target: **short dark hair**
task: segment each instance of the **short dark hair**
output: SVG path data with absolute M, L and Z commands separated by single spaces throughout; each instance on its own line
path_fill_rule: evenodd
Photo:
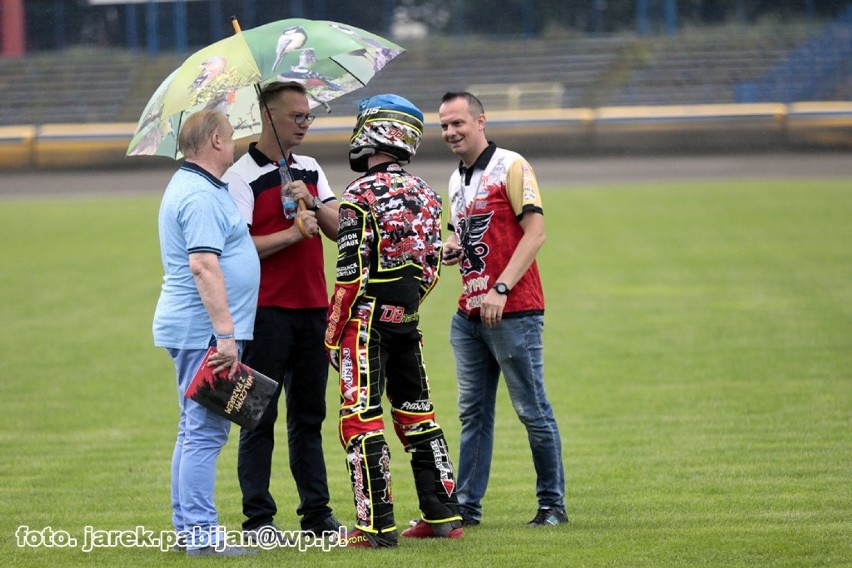
M 444 94 L 441 100 L 442 104 L 459 98 L 464 99 L 467 101 L 471 115 L 475 117 L 484 113 L 484 108 L 482 103 L 476 96 L 469 92 L 462 91 L 460 92 L 448 92 Z
M 303 85 L 294 81 L 282 82 L 284 81 L 273 81 L 262 87 L 259 93 L 258 98 L 259 102 L 264 106 L 268 105 L 272 100 L 276 98 L 277 94 L 284 91 L 290 91 L 297 92 L 303 95 L 307 95 L 307 91 Z

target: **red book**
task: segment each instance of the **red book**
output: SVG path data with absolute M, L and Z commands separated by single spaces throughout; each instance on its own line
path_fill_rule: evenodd
M 227 370 L 215 375 L 212 368 L 207 366 L 210 356 L 216 352 L 215 347 L 210 347 L 184 396 L 193 400 L 199 404 L 239 425 L 253 430 L 259 422 L 278 386 L 277 382 L 242 363 L 241 362 L 233 378 L 229 378 Z

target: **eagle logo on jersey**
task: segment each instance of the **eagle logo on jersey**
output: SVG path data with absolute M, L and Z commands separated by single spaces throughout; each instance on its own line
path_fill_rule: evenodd
M 464 260 L 461 267 L 464 274 L 473 273 L 482 273 L 485 268 L 484 258 L 489 254 L 489 247 L 482 239 L 487 230 L 494 212 L 490 212 L 486 214 L 472 215 L 460 221 L 461 244 L 464 250 Z

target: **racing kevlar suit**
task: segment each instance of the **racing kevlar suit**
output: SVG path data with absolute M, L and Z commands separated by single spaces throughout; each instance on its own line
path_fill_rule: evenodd
M 372 168 L 348 187 L 341 198 L 338 243 L 337 279 L 329 311 L 325 341 L 332 363 L 340 372 L 341 409 L 339 419 L 340 440 L 346 451 L 357 516 L 356 529 L 379 535 L 395 531 L 389 464 L 391 456 L 384 435 L 381 399 L 386 389 L 396 433 L 410 456 L 423 521 L 438 523 L 460 520 L 455 490 L 454 473 L 442 429 L 436 422 L 421 350 L 422 337 L 418 328 L 418 305 L 434 286 L 439 278 L 441 250 L 441 197 L 421 179 L 406 173 L 395 161 Z

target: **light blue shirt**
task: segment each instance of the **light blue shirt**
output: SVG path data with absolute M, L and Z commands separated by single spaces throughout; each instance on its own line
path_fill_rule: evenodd
M 156 346 L 181 349 L 206 349 L 214 333 L 212 323 L 199 295 L 195 280 L 189 268 L 189 254 L 199 252 L 211 252 L 217 254 L 225 282 L 229 307 L 234 323 L 236 340 L 251 340 L 257 304 L 260 276 L 260 264 L 257 252 L 244 221 L 228 191 L 227 184 L 195 164 L 185 163 L 175 174 L 166 189 L 161 204 L 159 214 L 159 234 L 164 276 L 160 295 L 155 312 L 153 326 L 154 342 Z

